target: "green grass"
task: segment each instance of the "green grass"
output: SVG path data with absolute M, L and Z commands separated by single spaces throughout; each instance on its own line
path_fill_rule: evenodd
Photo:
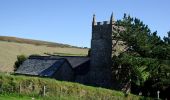
M 0 94 L 0 100 L 78 100 L 78 98 L 70 96 L 65 96 L 51 97 L 36 97 L 23 95 L 13 94 Z
M 1 73 L 0 76 L 0 86 L 2 91 L 1 92 L 1 93 L 6 94 L 17 94 L 23 96 L 27 99 L 27 97 L 35 97 L 46 100 L 59 100 L 57 99 L 66 100 L 89 100 L 138 100 L 144 98 L 131 94 L 129 94 L 126 98 L 123 92 L 112 90 L 102 88 L 98 88 L 89 86 L 86 86 L 81 84 L 68 82 L 62 81 L 58 81 L 53 79 L 45 78 L 32 77 L 24 76 L 18 76 Z M 47 90 L 46 91 L 46 96 L 44 97 L 42 97 L 42 90 L 43 86 L 46 86 Z M 19 90 L 20 87 L 20 92 Z M 5 97 L 6 98 L 9 96 Z M 33 88 L 34 86 L 34 90 Z
M 62 96 L 50 97 L 44 96 L 46 97 L 41 96 L 43 97 L 38 96 L 40 97 L 29 96 L 27 95 L 21 95 L 14 93 L 10 94 L 0 94 L 0 100 L 74 100 L 78 99 L 78 98 L 70 96 Z
M 0 94 L 0 100 L 32 100 L 33 97 L 25 96 L 23 96 L 15 94 L 7 94 L 9 95 L 5 94 Z M 34 100 L 43 100 L 39 98 L 38 98 L 34 98 Z

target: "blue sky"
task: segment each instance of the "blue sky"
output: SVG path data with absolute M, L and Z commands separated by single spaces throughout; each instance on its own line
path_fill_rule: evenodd
M 162 37 L 168 34 L 166 34 L 170 29 L 170 10 L 169 6 L 170 2 L 169 0 L 0 0 L 0 35 L 7 36 L 13 36 L 17 37 L 34 39 L 50 41 L 78 46 L 83 47 L 90 47 L 91 33 L 91 26 L 92 16 L 95 12 L 97 21 L 102 21 L 109 20 L 112 11 L 116 20 L 122 18 L 124 13 L 130 14 L 131 16 L 136 17 L 140 19 L 151 28 L 152 31 L 158 31 L 158 35 Z

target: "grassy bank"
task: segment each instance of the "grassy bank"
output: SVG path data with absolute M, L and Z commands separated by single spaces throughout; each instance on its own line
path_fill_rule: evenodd
M 91 87 L 92 86 L 87 86 L 76 83 L 67 82 L 61 81 L 57 81 L 53 79 L 45 78 L 32 77 L 24 76 L 17 76 L 6 74 L 1 73 L 0 76 L 0 89 L 1 94 L 17 94 L 25 96 L 33 97 L 38 98 L 42 98 L 45 100 L 56 100 L 60 99 L 67 100 L 67 99 L 76 100 L 82 99 L 83 100 L 123 100 L 138 100 L 143 98 L 138 96 L 137 96 L 130 94 L 129 95 L 125 97 L 124 94 L 124 93 L 117 91 L 107 89 Z M 45 97 L 44 94 L 44 86 L 46 87 L 45 92 Z

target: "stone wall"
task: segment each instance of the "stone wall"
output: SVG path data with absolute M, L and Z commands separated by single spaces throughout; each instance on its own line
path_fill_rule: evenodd
M 54 78 L 58 80 L 69 81 L 74 81 L 75 79 L 74 72 L 70 65 L 69 64 L 65 62 L 57 71 L 53 76 Z

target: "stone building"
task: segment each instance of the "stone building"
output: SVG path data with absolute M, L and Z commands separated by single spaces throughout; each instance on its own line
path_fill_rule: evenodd
M 51 69 L 50 65 L 51 67 L 52 65 L 53 74 L 50 74 L 49 78 L 50 77 L 62 80 L 78 82 L 84 84 L 96 86 L 108 88 L 112 88 L 112 87 L 114 83 L 112 78 L 113 78 L 111 70 L 112 64 L 112 58 L 113 50 L 116 50 L 115 47 L 120 46 L 116 44 L 118 43 L 122 43 L 122 41 L 120 41 L 112 40 L 112 35 L 118 31 L 124 29 L 115 25 L 115 22 L 112 14 L 109 21 L 99 22 L 96 21 L 96 19 L 95 15 L 93 15 L 92 28 L 91 51 L 89 57 L 71 56 L 45 56 L 47 57 L 39 56 L 30 58 L 23 63 L 15 73 L 20 74 L 34 75 L 41 76 L 45 76 L 47 75 L 43 73 L 50 73 Z M 63 61 L 64 65 L 59 63 Z M 123 47 L 122 51 L 125 48 L 123 43 Z M 56 67 L 57 64 L 60 67 Z M 115 45 L 114 47 L 112 46 Z
M 72 81 L 74 82 L 76 80 L 77 76 L 86 74 L 87 71 L 88 73 L 89 67 L 88 69 L 89 63 L 89 59 L 88 57 L 84 57 L 76 56 L 77 57 L 71 56 L 30 56 L 27 60 L 23 62 L 23 63 L 15 72 L 15 74 L 19 74 L 32 76 L 36 76 L 45 77 L 54 78 L 58 80 L 68 81 Z

